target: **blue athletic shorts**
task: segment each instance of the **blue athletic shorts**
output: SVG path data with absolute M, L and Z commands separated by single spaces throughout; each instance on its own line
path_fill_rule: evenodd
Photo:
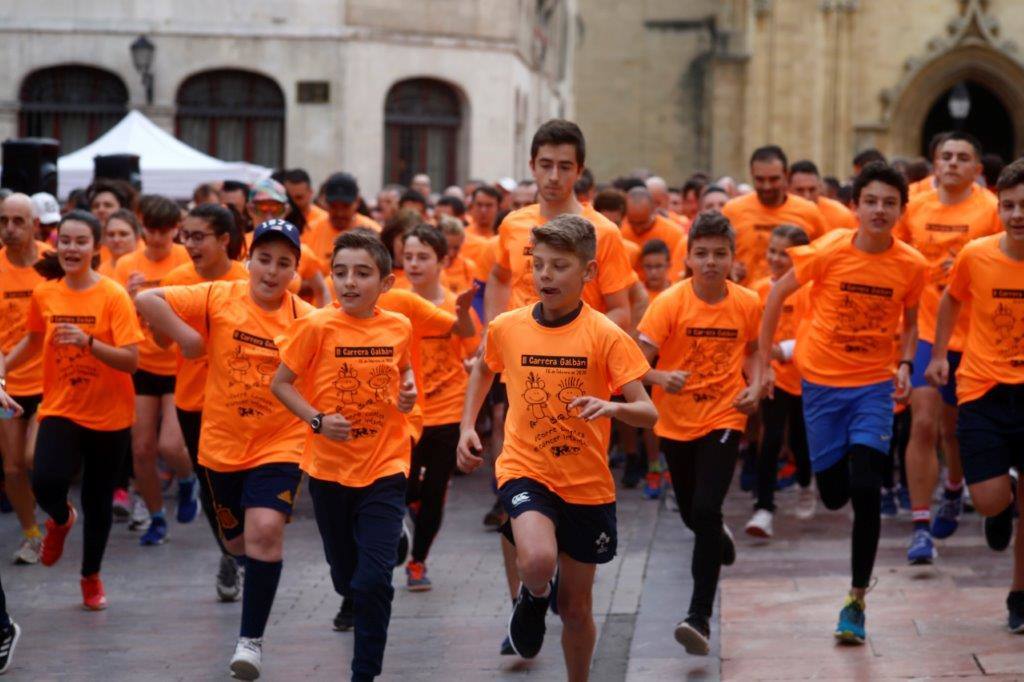
M 803 406 L 810 457 L 814 472 L 824 471 L 841 459 L 853 444 L 860 444 L 888 454 L 892 437 L 894 383 L 890 380 L 859 387 L 831 387 L 819 385 L 803 380 Z
M 914 371 L 911 377 L 912 388 L 918 388 L 930 385 L 925 378 L 924 374 L 932 356 L 933 343 L 923 340 L 918 340 L 916 352 L 914 359 Z M 957 405 L 956 390 L 957 386 L 956 379 L 956 372 L 960 364 L 962 352 L 949 350 L 946 355 L 949 362 L 949 378 L 947 384 L 939 389 L 940 395 L 946 404 L 954 407 Z
M 207 469 L 203 473 L 203 478 L 208 490 L 222 536 L 228 541 L 243 534 L 245 509 L 252 507 L 267 508 L 281 512 L 290 520 L 302 477 L 298 464 L 292 463 L 267 463 L 251 469 L 229 472 L 219 472 Z

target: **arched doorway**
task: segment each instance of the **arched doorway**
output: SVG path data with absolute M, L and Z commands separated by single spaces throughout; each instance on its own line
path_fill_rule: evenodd
M 927 115 L 922 126 L 920 147 L 922 156 L 928 156 L 930 142 L 935 134 L 952 130 L 960 130 L 970 133 L 980 140 L 984 153 L 996 153 L 1007 163 L 1015 158 L 1016 143 L 1013 122 L 1006 107 L 999 97 L 986 87 L 976 82 L 969 80 L 964 83 L 967 97 L 967 116 L 957 121 L 951 114 L 950 97 L 956 86 L 950 88 L 937 97 Z
M 96 67 L 80 65 L 63 65 L 39 69 L 26 76 L 20 89 L 19 136 L 50 137 L 61 140 L 61 154 L 71 153 L 93 141 L 111 128 L 127 114 L 128 91 L 122 80 L 115 74 Z
M 441 81 L 427 78 L 415 78 L 396 83 L 388 92 L 385 103 L 385 156 L 384 182 L 408 185 L 416 173 L 427 173 L 438 188 L 457 183 L 459 167 L 459 142 L 463 116 L 461 98 L 455 88 Z

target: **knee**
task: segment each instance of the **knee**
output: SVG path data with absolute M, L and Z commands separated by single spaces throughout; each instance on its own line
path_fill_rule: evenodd
M 819 478 L 818 483 L 819 494 L 823 504 L 828 509 L 834 511 L 843 507 L 849 500 L 849 491 L 845 487 L 841 488 L 833 486 L 823 486 Z
M 516 562 L 519 573 L 527 583 L 535 583 L 549 580 L 555 573 L 557 558 L 556 552 L 544 549 L 536 550 L 525 550 L 521 548 L 517 548 Z
M 576 600 L 570 599 L 565 603 L 559 603 L 559 615 L 564 626 L 571 629 L 583 629 L 593 625 L 592 605 L 589 598 Z
M 134 461 L 141 462 L 155 461 L 157 454 L 157 445 L 155 439 L 148 433 L 141 433 L 139 434 L 133 434 L 131 440 L 131 450 Z
M 18 478 L 25 475 L 28 469 L 23 458 L 15 456 L 4 457 L 3 464 L 3 470 L 5 478 L 9 481 L 14 478 Z
M 723 517 L 721 508 L 707 503 L 695 502 L 690 517 L 690 523 L 688 524 L 695 534 L 708 533 L 706 534 L 720 533 L 723 521 Z
M 245 553 L 262 560 L 275 560 L 280 559 L 282 553 L 283 533 L 279 523 L 262 519 L 247 519 L 244 535 Z

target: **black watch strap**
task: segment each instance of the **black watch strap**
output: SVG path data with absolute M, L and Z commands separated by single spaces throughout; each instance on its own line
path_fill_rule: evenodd
M 322 423 L 324 418 L 324 413 L 319 413 L 311 419 L 310 424 L 313 433 L 320 433 L 322 427 Z

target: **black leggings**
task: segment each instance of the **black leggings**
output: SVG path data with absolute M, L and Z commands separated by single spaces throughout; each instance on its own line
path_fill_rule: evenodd
M 773 399 L 764 399 L 761 403 L 761 412 L 763 429 L 757 462 L 757 500 L 754 508 L 775 512 L 774 495 L 777 482 L 778 459 L 788 427 L 788 445 L 795 458 L 797 470 L 797 479 L 800 486 L 805 488 L 810 485 L 812 474 L 805 426 L 804 422 L 801 396 L 792 394 L 776 387 Z
M 407 505 L 418 501 L 421 505 L 415 516 L 415 531 L 411 551 L 412 560 L 419 562 L 424 562 L 442 523 L 444 505 L 449 481 L 456 464 L 456 450 L 459 438 L 459 424 L 445 424 L 425 427 L 421 438 L 413 450 L 406 499 Z
M 880 489 L 888 455 L 864 445 L 854 444 L 840 460 L 827 469 L 815 474 L 819 492 L 824 505 L 831 510 L 838 510 L 850 501 L 854 511 L 851 557 L 852 571 L 852 587 L 857 588 L 868 588 L 877 551 L 881 528 L 880 511 L 881 498 Z
M 193 469 L 199 483 L 199 496 L 202 509 L 215 539 L 223 554 L 228 554 L 223 544 L 208 487 L 200 482 L 205 480 L 203 473 L 205 469 L 198 461 L 198 451 L 201 429 L 202 411 L 187 411 L 176 407 L 176 413 Z
M 694 441 L 679 441 L 662 438 L 661 444 L 670 472 L 680 514 L 685 525 L 695 533 L 695 540 L 691 568 L 694 584 L 689 613 L 710 619 L 721 566 L 724 538 L 722 507 L 732 479 L 737 460 L 741 431 L 722 429 L 713 431 Z
M 84 544 L 81 571 L 82 576 L 89 576 L 99 572 L 112 523 L 112 496 L 119 467 L 130 452 L 130 428 L 110 432 L 89 429 L 63 417 L 45 417 L 40 421 L 34 459 L 33 489 L 38 505 L 58 524 L 66 524 L 69 518 L 68 497 L 72 477 L 78 468 L 82 466 L 81 499 Z
M 2 629 L 10 627 L 11 621 L 6 606 L 6 596 L 1 583 L 0 583 L 0 629 Z
M 911 429 L 911 411 L 909 407 L 894 415 L 893 422 L 893 432 L 890 447 L 890 457 L 887 458 L 885 467 L 882 476 L 882 486 L 890 489 L 894 488 L 894 469 L 898 461 L 899 467 L 899 483 L 903 488 L 907 489 L 905 454 L 909 441 Z

